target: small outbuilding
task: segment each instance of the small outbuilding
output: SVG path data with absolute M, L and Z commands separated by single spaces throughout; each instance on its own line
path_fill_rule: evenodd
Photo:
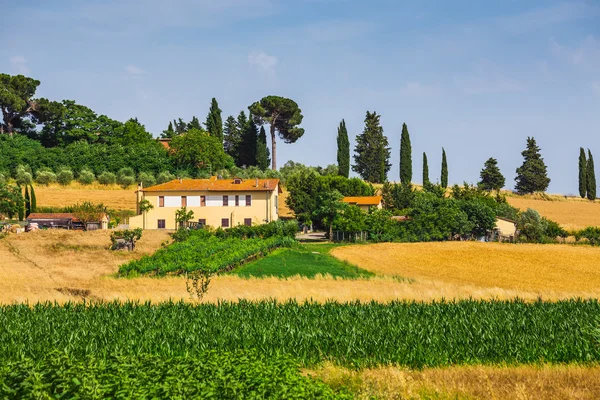
M 27 218 L 28 225 L 36 225 L 41 229 L 50 229 L 54 228 L 65 229 L 82 229 L 89 230 L 108 229 L 108 224 L 109 220 L 106 214 L 103 215 L 100 221 L 91 222 L 87 222 L 86 227 L 73 213 L 31 213 Z
M 368 211 L 372 206 L 378 209 L 382 209 L 382 196 L 356 196 L 354 197 L 344 197 L 342 201 L 349 204 L 358 206 L 362 211 Z
M 512 241 L 516 238 L 517 234 L 517 226 L 516 221 L 511 220 L 505 218 L 497 217 L 496 221 L 496 225 L 492 233 L 492 239 L 500 241 Z

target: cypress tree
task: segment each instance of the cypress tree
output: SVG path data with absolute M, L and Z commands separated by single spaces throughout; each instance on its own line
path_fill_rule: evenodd
M 448 184 L 448 169 L 446 153 L 444 148 L 442 148 L 442 156 L 441 177 L 441 187 L 445 189 L 447 188 Z
M 400 151 L 400 180 L 402 184 L 410 184 L 412 181 L 412 150 L 410 138 L 407 127 L 407 126 L 404 122 L 403 124 L 401 136 Z
M 497 160 L 493 158 L 489 158 L 485 163 L 483 168 L 480 173 L 480 181 L 478 184 L 479 188 L 489 191 L 495 190 L 498 191 L 505 185 L 505 178 L 500 171 L 497 165 Z
M 515 189 L 520 194 L 527 194 L 535 192 L 544 192 L 548 187 L 551 180 L 547 176 L 547 168 L 541 155 L 540 150 L 533 137 L 527 137 L 527 147 L 522 153 L 524 161 L 521 167 L 517 168 L 517 173 Z
M 24 196 L 25 202 L 25 216 L 29 216 L 30 213 L 31 215 L 31 204 L 28 186 L 26 184 L 25 189 L 25 198 Z
M 362 134 L 357 135 L 354 158 L 355 163 L 351 168 L 356 172 L 365 180 L 372 183 L 384 183 L 391 166 L 389 162 L 390 154 L 390 150 L 387 137 L 383 133 L 383 129 L 380 125 L 380 116 L 375 112 L 372 113 L 367 110 L 365 121 L 365 127 Z
M 164 138 L 172 138 L 175 136 L 175 132 L 173 128 L 173 123 L 171 122 L 169 122 L 168 128 L 161 133 L 161 137 Z
M 235 160 L 237 165 L 238 150 L 241 140 L 241 132 L 235 117 L 229 116 L 225 122 L 224 131 L 224 139 L 223 143 L 225 152 L 231 156 Z
M 266 132 L 263 125 L 261 126 L 258 138 L 256 153 L 256 159 L 257 165 L 260 169 L 264 171 L 269 168 L 270 162 L 270 153 L 267 144 Z
M 423 152 L 423 176 L 422 180 L 423 186 L 429 184 L 429 174 L 428 161 L 427 156 L 425 152 Z
M 587 198 L 590 200 L 596 200 L 596 185 L 595 170 L 593 158 L 591 151 L 588 149 L 587 172 Z
M 239 166 L 244 166 L 248 167 L 257 165 L 257 147 L 259 131 L 251 115 L 245 122 L 245 126 L 242 130 L 242 134 L 240 146 L 238 152 L 238 158 Z M 245 114 L 242 119 L 245 118 Z
M 30 194 L 31 212 L 36 212 L 37 206 L 37 202 L 35 193 L 34 189 L 32 185 L 30 185 Z
M 205 123 L 206 129 L 210 134 L 210 135 L 218 138 L 223 142 L 223 125 L 221 113 L 222 112 L 220 108 L 216 99 L 212 98 L 210 109 Z
M 193 116 L 191 121 L 187 124 L 187 129 L 188 131 L 192 129 L 203 130 L 203 129 L 197 117 L 195 116 Z
M 581 198 L 586 198 L 587 190 L 587 162 L 585 150 L 581 146 L 580 150 L 579 163 L 579 191 Z
M 337 134 L 337 144 L 338 148 L 337 151 L 338 173 L 341 176 L 348 178 L 349 174 L 350 166 L 350 144 L 346 127 L 345 121 L 343 119 L 338 127 Z

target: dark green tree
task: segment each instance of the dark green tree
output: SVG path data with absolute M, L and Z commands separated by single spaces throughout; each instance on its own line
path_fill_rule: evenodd
M 548 187 L 551 179 L 547 177 L 547 168 L 541 155 L 540 150 L 533 137 L 527 137 L 527 147 L 522 153 L 524 161 L 521 167 L 517 168 L 516 173 L 517 173 L 515 189 L 520 194 L 527 194 L 535 192 L 544 192 Z
M 372 113 L 367 110 L 365 121 L 365 127 L 362 134 L 357 135 L 354 159 L 355 163 L 351 168 L 356 172 L 365 180 L 374 183 L 383 183 L 391 166 L 389 162 L 390 154 L 390 149 L 387 138 L 383 133 L 383 129 L 380 124 L 380 116 L 375 112 Z
M 45 110 L 54 103 L 44 99 L 34 99 L 33 97 L 41 81 L 21 75 L 12 76 L 7 74 L 0 74 L 0 108 L 2 112 L 3 120 L 0 124 L 0 134 L 8 133 L 9 137 L 13 135 L 13 131 L 15 127 L 21 126 L 26 118 L 32 118 L 36 122 L 42 122 L 44 119 Z
M 593 157 L 591 152 L 588 148 L 587 171 L 586 170 L 587 179 L 587 198 L 590 200 L 596 200 L 596 185 L 595 170 Z
M 131 118 L 123 124 L 122 133 L 119 137 L 115 138 L 114 143 L 119 144 L 123 146 L 129 146 L 142 143 L 147 142 L 153 139 L 152 134 L 146 131 L 145 126 L 140 123 L 137 118 Z
M 212 98 L 211 105 L 206 120 L 206 130 L 213 136 L 223 141 L 223 123 L 221 115 L 222 111 L 219 107 L 217 100 L 214 98 Z
M 0 214 L 7 216 L 12 219 L 14 216 L 19 215 L 23 213 L 24 206 L 24 202 L 22 192 L 20 187 L 3 184 L 0 184 Z
M 238 150 L 239 146 L 241 142 L 241 131 L 237 121 L 235 117 L 229 116 L 225 122 L 224 131 L 224 138 L 223 143 L 225 152 L 231 156 L 235 161 L 237 166 Z
M 266 96 L 259 101 L 252 104 L 249 108 L 251 114 L 257 124 L 262 126 L 266 123 L 270 125 L 271 142 L 272 148 L 271 152 L 272 162 L 272 169 L 276 171 L 276 132 L 285 143 L 294 143 L 305 133 L 303 128 L 297 127 L 302 123 L 303 117 L 301 111 L 296 102 L 287 98 L 276 96 Z
M 586 155 L 585 151 L 583 147 L 580 148 L 579 165 L 579 191 L 581 198 L 586 198 L 587 190 L 587 162 Z
M 34 189 L 34 188 L 31 184 L 30 186 L 30 196 L 31 212 L 36 212 L 37 206 L 37 202 L 36 195 Z
M 505 185 L 505 178 L 502 174 L 497 164 L 498 164 L 497 160 L 493 158 L 489 158 L 485 163 L 483 168 L 480 173 L 480 181 L 478 185 L 482 190 L 491 191 L 493 190 L 498 191 Z
M 259 131 L 257 126 L 254 121 L 254 119 L 250 116 L 242 130 L 241 144 L 238 150 L 238 158 L 239 166 L 244 166 L 248 167 L 257 165 L 257 148 Z
M 340 214 L 347 206 L 347 204 L 342 202 L 343 196 L 336 190 L 331 190 L 319 194 L 317 198 L 316 207 L 314 213 L 314 217 L 321 220 L 323 224 L 328 225 L 329 237 L 329 241 L 333 240 L 333 226 Z
M 24 198 L 25 204 L 25 215 L 27 218 L 31 212 L 31 200 L 27 184 L 25 187 L 25 194 Z
M 191 121 L 187 124 L 187 130 L 195 129 L 199 130 L 203 130 L 203 128 L 199 120 L 196 116 L 193 116 Z
M 256 153 L 256 159 L 257 165 L 260 169 L 264 171 L 268 169 L 270 164 L 270 155 L 269 150 L 267 145 L 266 132 L 263 125 L 261 126 L 258 138 Z
M 442 156 L 441 177 L 441 187 L 445 190 L 448 186 L 448 169 L 446 153 L 444 148 L 442 148 Z
M 346 127 L 345 121 L 343 119 L 338 127 L 337 134 L 337 152 L 338 174 L 341 176 L 348 178 L 349 174 L 350 166 L 350 144 Z
M 423 152 L 423 174 L 422 181 L 424 186 L 428 184 L 429 184 L 430 180 L 429 179 L 429 174 L 428 161 L 427 156 L 425 152 Z
M 173 128 L 173 123 L 171 122 L 169 122 L 168 128 L 161 133 L 161 138 L 172 138 L 175 136 L 175 132 Z
M 176 135 L 180 135 L 184 133 L 188 130 L 188 124 L 184 122 L 181 118 L 178 118 L 178 120 L 174 120 L 173 123 L 174 128 L 175 132 Z
M 406 123 L 404 123 L 402 128 L 400 148 L 400 180 L 402 184 L 408 184 L 412 182 L 412 148 L 409 134 Z

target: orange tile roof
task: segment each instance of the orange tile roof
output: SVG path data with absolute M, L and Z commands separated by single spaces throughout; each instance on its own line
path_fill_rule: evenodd
M 355 197 L 344 197 L 342 201 L 346 203 L 355 204 L 361 206 L 376 206 L 380 204 L 382 200 L 382 196 L 359 196 Z
M 272 191 L 278 189 L 281 193 L 281 188 L 279 185 L 279 179 L 241 179 L 241 183 L 234 183 L 234 178 L 226 179 L 218 179 L 214 176 L 208 179 L 176 179 L 168 182 L 143 189 L 144 192 L 182 191 Z

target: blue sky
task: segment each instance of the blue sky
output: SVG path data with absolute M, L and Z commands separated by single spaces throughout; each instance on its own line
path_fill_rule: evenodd
M 549 192 L 576 193 L 579 146 L 588 147 L 600 158 L 600 1 L 473 1 L 227 0 L 151 0 L 143 1 L 123 0 L 46 2 L 40 0 L 5 4 L 0 32 L 2 73 L 22 73 L 42 81 L 38 95 L 57 100 L 69 98 L 120 121 L 136 116 L 156 136 L 175 118 L 191 119 L 194 114 L 204 121 L 212 96 L 217 98 L 225 116 L 235 114 L 269 93 L 293 98 L 303 110 L 305 134 L 295 145 L 278 145 L 278 166 L 290 159 L 310 165 L 326 165 L 336 162 L 336 125 L 345 117 L 353 148 L 355 135 L 361 132 L 366 110 L 378 112 L 392 148 L 391 180 L 398 180 L 399 141 L 402 123 L 406 121 L 412 138 L 414 181 L 421 182 L 421 153 L 428 152 L 431 180 L 439 179 L 442 146 L 448 151 L 450 183 L 475 182 L 486 158 L 496 157 L 511 189 L 527 136 L 534 136 L 542 149 L 552 181 Z

